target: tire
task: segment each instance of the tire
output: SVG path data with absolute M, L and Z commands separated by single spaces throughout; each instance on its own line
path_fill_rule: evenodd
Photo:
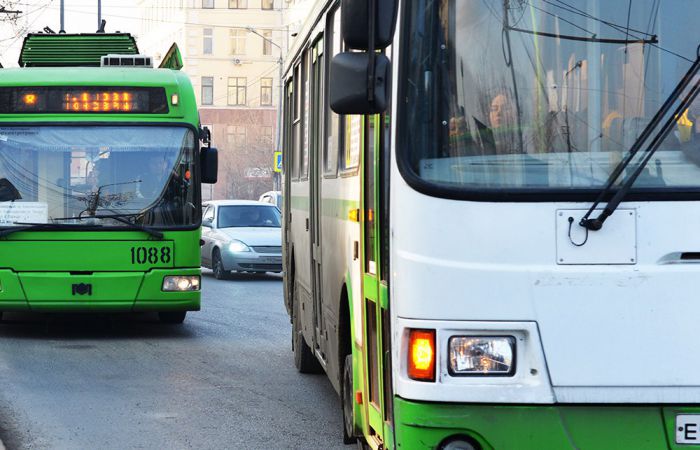
M 223 280 L 228 278 L 231 272 L 226 271 L 224 267 L 220 252 L 218 249 L 215 249 L 213 253 L 212 260 L 212 268 L 215 278 L 219 280 Z
M 181 324 L 184 322 L 187 312 L 188 311 L 169 311 L 165 312 L 158 312 L 159 319 L 161 323 L 170 324 Z
M 305 339 L 300 324 L 300 319 L 299 302 L 293 295 L 293 307 L 292 330 L 292 341 L 294 356 L 294 362 L 297 369 L 300 373 L 311 374 L 322 373 L 322 368 Z M 293 293 L 295 289 L 293 286 Z
M 343 416 L 343 440 L 344 444 L 351 444 L 357 442 L 356 432 L 354 426 L 354 396 L 353 377 L 352 354 L 348 354 L 345 358 L 343 369 L 341 401 L 341 405 Z

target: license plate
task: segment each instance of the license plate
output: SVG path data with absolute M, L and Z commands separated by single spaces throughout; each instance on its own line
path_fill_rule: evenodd
M 281 263 L 281 257 L 262 257 L 258 259 L 262 262 L 269 263 Z
M 680 414 L 676 416 L 675 426 L 676 436 L 676 444 L 695 444 L 700 445 L 700 414 Z

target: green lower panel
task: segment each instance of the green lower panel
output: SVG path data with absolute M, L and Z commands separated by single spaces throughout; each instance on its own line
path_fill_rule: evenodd
M 16 273 L 10 270 L 0 270 L 0 311 L 14 311 L 29 310 L 45 312 L 83 312 L 94 311 L 107 312 L 200 310 L 201 292 L 162 292 L 163 278 L 167 275 L 200 275 L 200 268 L 174 269 L 151 270 L 147 272 L 97 272 L 89 274 L 78 274 L 67 272 L 34 272 Z M 77 292 L 77 285 L 90 286 L 88 291 Z
M 434 449 L 448 437 L 456 435 L 470 436 L 485 449 L 498 450 L 627 450 L 700 449 L 700 446 L 675 446 L 674 421 L 676 412 L 700 414 L 700 407 L 618 406 L 532 406 L 440 404 L 410 402 L 400 398 L 395 398 L 395 419 L 396 449 Z

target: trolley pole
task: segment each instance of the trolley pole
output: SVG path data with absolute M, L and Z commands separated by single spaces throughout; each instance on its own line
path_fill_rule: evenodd
M 101 10 L 101 0 L 98 0 L 97 5 L 98 10 L 97 11 L 97 29 L 100 30 L 102 25 Z
M 65 6 L 64 1 L 66 0 L 61 0 L 60 3 L 60 28 L 59 33 L 65 33 Z

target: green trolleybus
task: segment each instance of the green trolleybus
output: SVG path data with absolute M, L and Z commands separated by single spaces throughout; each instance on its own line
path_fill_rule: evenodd
M 342 399 L 345 440 L 375 449 L 506 450 L 646 450 L 700 448 L 700 371 L 698 325 L 700 314 L 700 48 L 700 2 L 693 0 L 341 0 L 317 2 L 286 61 L 284 118 L 284 229 L 285 301 L 292 320 L 294 360 L 300 372 L 325 372 Z
M 0 311 L 89 312 L 157 311 L 162 322 L 182 323 L 187 311 L 200 310 L 200 258 L 201 182 L 215 182 L 216 150 L 199 145 L 207 130 L 200 130 L 194 94 L 189 79 L 179 70 L 152 68 L 150 57 L 140 56 L 130 34 L 33 34 L 26 37 L 18 69 L 0 69 Z M 169 61 L 179 60 L 179 52 L 173 46 Z

